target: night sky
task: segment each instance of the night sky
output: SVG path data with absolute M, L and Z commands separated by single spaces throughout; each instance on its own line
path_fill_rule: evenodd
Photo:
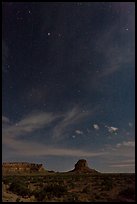
M 134 47 L 135 41 L 135 7 L 134 3 L 126 2 L 58 2 L 54 3 L 38 2 L 9 2 L 3 3 L 2 10 L 2 143 L 2 152 L 3 162 L 10 161 L 22 161 L 39 163 L 43 163 L 48 170 L 63 171 L 71 170 L 78 159 L 86 159 L 90 167 L 102 172 L 134 172 L 135 146 L 135 65 L 134 61 L 135 57 Z

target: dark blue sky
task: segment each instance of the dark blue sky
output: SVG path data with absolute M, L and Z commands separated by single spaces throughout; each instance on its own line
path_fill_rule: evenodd
M 3 3 L 2 10 L 2 101 L 3 143 L 3 161 L 19 161 L 42 162 L 47 168 L 59 171 L 69 170 L 79 158 L 86 158 L 90 166 L 104 172 L 134 172 L 135 124 L 135 65 L 134 61 L 135 55 L 134 47 L 135 41 L 135 6 L 133 2 L 69 2 L 65 3 L 59 2 L 44 3 L 34 2 L 25 3 L 13 2 Z

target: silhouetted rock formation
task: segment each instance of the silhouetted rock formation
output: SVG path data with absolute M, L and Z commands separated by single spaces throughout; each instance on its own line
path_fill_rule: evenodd
M 2 172 L 3 174 L 10 173 L 30 173 L 37 172 L 41 172 L 45 170 L 42 164 L 29 163 L 25 162 L 5 162 L 7 163 L 3 163 L 2 166 Z
M 86 160 L 84 159 L 79 160 L 75 165 L 75 168 L 71 171 L 69 172 L 73 172 L 86 173 L 100 173 L 94 169 L 90 169 L 88 166 L 88 164 Z

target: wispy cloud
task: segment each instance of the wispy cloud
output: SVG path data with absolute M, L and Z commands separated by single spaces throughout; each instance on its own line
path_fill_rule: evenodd
M 76 107 L 64 114 L 64 119 L 59 122 L 55 127 L 53 131 L 53 138 L 57 140 L 57 139 L 61 139 L 63 136 L 64 138 L 67 133 L 68 133 L 68 128 L 69 130 L 70 125 L 79 123 L 83 120 L 88 116 L 93 114 L 94 110 L 93 111 L 85 112 L 81 111 L 79 107 Z
M 26 116 L 19 121 L 16 121 L 16 123 L 11 123 L 7 126 L 3 125 L 2 133 L 3 135 L 3 143 L 7 143 L 12 138 L 18 138 L 18 139 L 23 135 L 27 137 L 28 137 L 29 133 L 32 133 L 39 129 L 40 129 L 44 128 L 48 126 L 53 122 L 55 122 L 53 126 L 52 130 L 50 130 L 51 139 L 55 141 L 55 139 L 58 140 L 65 138 L 66 134 L 70 132 L 69 131 L 70 125 L 74 125 L 80 122 L 86 118 L 91 112 L 82 112 L 77 106 L 69 111 L 63 113 L 55 114 L 48 112 L 38 112 L 32 113 Z M 3 115 L 2 121 L 3 119 L 3 124 L 10 122 L 8 118 L 4 116 Z M 77 134 L 82 134 L 82 132 L 77 132 Z
M 105 165 L 106 163 L 106 169 L 108 169 L 107 172 L 134 172 L 135 170 L 135 141 L 123 141 L 123 142 L 115 144 L 116 145 L 110 145 L 106 146 L 105 150 L 103 150 L 109 153 L 103 156 L 104 164 Z
M 110 167 L 118 167 L 116 168 L 123 167 L 135 167 L 135 159 L 129 159 L 127 160 L 122 160 L 119 162 L 110 162 L 109 168 Z M 111 165 L 111 163 L 112 163 L 112 164 Z
M 86 151 L 78 149 L 75 149 L 63 148 L 47 145 L 46 145 L 39 143 L 24 141 L 19 141 L 14 138 L 15 139 L 11 139 L 9 145 L 11 149 L 13 149 L 16 155 L 25 156 L 68 156 L 85 157 L 93 157 L 100 156 L 106 154 L 107 154 L 107 152 L 99 151 L 94 152 Z
M 119 162 L 113 162 L 113 161 L 109 163 L 116 164 L 124 164 L 131 163 L 135 163 L 135 160 L 133 159 L 127 159 L 125 160 L 125 159 Z
M 81 135 L 84 133 L 80 130 L 75 130 L 75 133 Z
M 98 125 L 97 124 L 93 124 L 94 129 L 99 130 L 100 129 Z
M 134 167 L 135 167 L 135 159 L 125 159 L 127 160 L 122 160 L 119 162 L 110 162 L 109 168 L 110 167 L 118 167 L 116 168 L 123 167 L 131 167 L 129 166 Z
M 130 147 L 135 147 L 135 141 L 123 141 L 122 143 L 118 143 L 116 146 L 117 148 L 118 146 L 118 148 L 123 146 Z
M 52 143 L 52 146 L 51 144 L 47 145 L 42 143 L 41 140 L 34 142 L 33 137 L 33 136 L 28 139 L 28 133 L 32 133 L 36 131 L 38 129 L 45 127 L 53 122 L 55 122 L 53 126 L 53 135 L 52 139 L 57 138 L 62 138 L 62 133 L 64 137 L 64 135 L 68 131 L 68 127 L 73 124 L 76 124 L 82 121 L 89 113 L 85 112 L 83 113 L 79 108 L 75 107 L 75 108 L 62 114 L 44 113 L 37 112 L 37 113 L 30 114 L 26 116 L 22 119 L 14 124 L 12 124 L 7 127 L 3 127 L 3 138 L 2 140 L 4 145 L 13 150 L 16 155 L 32 156 L 40 156 L 44 155 L 46 156 L 50 155 L 57 156 L 78 156 L 92 157 L 107 154 L 107 152 L 99 151 L 92 152 L 79 149 L 75 149 L 63 148 L 56 145 Z M 9 119 L 3 116 L 3 122 L 8 121 L 9 123 Z M 83 132 L 79 130 L 75 130 L 77 134 L 83 134 Z M 21 139 L 20 136 L 22 135 L 26 136 L 25 139 Z M 57 118 L 56 122 L 55 121 Z
M 133 124 L 130 122 L 128 123 L 129 127 L 133 127 Z
M 106 77 L 111 75 L 119 70 L 124 69 L 126 64 L 131 63 L 134 65 L 135 57 L 135 10 L 135 6 L 131 4 L 127 5 L 126 3 L 122 2 L 122 4 L 118 3 L 113 3 L 112 8 L 113 8 L 112 12 L 114 12 L 114 14 L 119 11 L 119 13 L 117 13 L 117 16 L 118 22 L 113 23 L 106 31 L 106 29 L 102 30 L 101 34 L 96 38 L 95 45 L 95 50 L 100 54 L 103 56 L 105 62 L 104 67 L 98 74 L 99 78 Z M 123 36 L 123 41 L 119 42 L 119 40 L 116 41 L 116 38 L 122 38 Z M 129 40 L 125 43 L 124 44 L 124 39 L 128 38 L 127 39 Z M 102 52 L 103 49 L 103 54 Z
M 115 167 L 119 168 L 122 167 L 120 168 L 127 167 L 135 167 L 135 163 L 131 163 L 133 164 L 113 164 L 108 167 L 113 167 L 111 168 Z
M 110 145 L 106 146 L 105 151 L 109 152 L 109 154 L 104 157 L 107 162 L 108 160 L 110 164 L 114 163 L 115 164 L 121 164 L 121 162 L 125 163 L 130 162 L 130 163 L 135 161 L 135 141 L 123 141 L 123 142 L 115 144 L 116 145 Z M 108 156 L 109 155 L 109 158 Z M 128 162 L 125 162 L 126 161 Z
M 2 123 L 5 124 L 6 122 L 6 124 L 10 122 L 9 118 L 5 117 L 7 116 L 2 116 Z
M 115 127 L 110 126 L 112 127 L 106 126 L 108 128 L 108 132 L 113 133 L 113 132 L 117 132 L 119 130 L 117 129 L 119 128 Z
M 7 128 L 3 127 L 2 131 L 3 137 L 3 142 L 6 142 L 12 138 L 13 138 L 17 137 L 21 135 L 25 135 L 29 133 L 31 133 L 38 129 L 42 128 L 48 125 L 58 118 L 62 117 L 60 116 L 62 115 L 55 115 L 52 113 L 34 113 L 27 116 L 14 124 L 10 125 Z M 9 119 L 4 117 L 3 116 L 3 120 L 9 121 Z
M 28 133 L 33 133 L 37 130 L 50 125 L 53 121 L 53 131 L 51 131 L 51 141 L 54 141 L 54 138 L 61 139 L 65 138 L 67 133 L 68 135 L 70 130 L 70 125 L 77 124 L 83 121 L 87 116 L 92 115 L 93 112 L 83 112 L 77 107 L 73 108 L 73 109 L 62 114 L 44 113 L 38 112 L 32 113 L 26 116 L 19 121 L 13 124 L 14 123 L 5 116 L 2 117 L 3 124 L 8 124 L 7 126 L 3 125 L 2 132 L 2 141 L 5 147 L 12 151 L 12 155 L 15 159 L 18 156 L 28 157 L 35 156 L 60 156 L 91 157 L 96 157 L 103 158 L 104 162 L 108 162 L 108 167 L 113 165 L 114 168 L 118 168 L 118 164 L 120 168 L 123 172 L 122 165 L 128 168 L 130 165 L 133 167 L 134 162 L 124 163 L 119 162 L 125 159 L 134 160 L 135 156 L 135 140 L 125 140 L 114 145 L 110 145 L 105 147 L 103 151 L 102 147 L 98 148 L 94 151 L 88 151 L 83 148 L 82 149 L 72 148 L 68 148 L 60 147 L 59 143 L 54 142 L 47 144 L 46 142 L 44 143 L 40 139 L 35 142 L 33 138 L 33 134 Z M 77 134 L 82 133 L 81 130 L 77 129 Z M 24 139 L 21 139 L 21 135 L 25 135 Z M 29 135 L 29 140 L 27 139 Z

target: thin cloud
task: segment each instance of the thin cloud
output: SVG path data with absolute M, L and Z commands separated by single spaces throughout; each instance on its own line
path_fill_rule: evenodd
M 114 167 L 112 166 L 117 167 L 122 166 L 120 167 L 125 166 L 131 166 L 129 165 L 133 166 L 131 165 L 135 166 L 135 159 L 129 159 L 125 160 L 121 160 L 120 162 L 110 162 L 110 166 Z
M 26 116 L 22 119 L 14 124 L 8 125 L 7 127 L 3 126 L 2 132 L 3 136 L 3 142 L 8 140 L 9 138 L 13 138 L 18 137 L 21 135 L 28 135 L 28 133 L 30 133 L 34 132 L 39 129 L 41 129 L 49 125 L 54 121 L 56 120 L 56 122 L 52 130 L 51 131 L 52 138 L 50 139 L 61 139 L 65 137 L 66 133 L 68 133 L 68 129 L 70 125 L 78 123 L 83 120 L 84 120 L 84 118 L 88 116 L 91 112 L 86 113 L 88 112 L 83 113 L 79 108 L 76 107 L 71 110 L 67 112 L 62 114 L 63 113 L 58 114 L 37 112 L 38 113 L 32 113 Z M 3 124 L 8 121 L 10 121 L 4 115 L 3 118 Z
M 77 137 L 74 135 L 72 135 L 73 140 L 75 138 Z
M 110 126 L 112 127 L 106 126 L 108 128 L 108 132 L 113 133 L 118 131 L 118 128 L 114 127 Z
M 135 141 L 123 141 L 122 143 L 118 143 L 116 146 L 117 148 L 118 146 L 118 148 L 122 146 L 131 147 L 135 147 Z
M 89 152 L 84 150 L 76 149 L 61 148 L 52 146 L 49 146 L 39 143 L 24 141 L 20 141 L 15 138 L 9 140 L 11 141 L 8 144 L 9 147 L 14 150 L 14 151 L 16 155 L 25 156 L 74 156 L 81 157 L 79 156 L 92 157 L 100 156 L 106 154 L 108 153 L 106 152 Z
M 108 28 L 108 30 L 104 29 L 99 37 L 96 38 L 95 44 L 94 46 L 96 51 L 104 57 L 105 64 L 104 67 L 100 73 L 98 74 L 99 78 L 109 77 L 109 76 L 118 71 L 122 69 L 124 69 L 126 64 L 130 63 L 134 64 L 135 58 L 135 46 L 134 48 L 135 42 L 135 9 L 134 5 L 129 4 L 127 7 L 127 4 L 122 2 L 122 4 L 118 3 L 113 3 L 113 8 L 115 13 L 119 10 L 120 17 L 119 15 L 119 22 L 112 24 L 112 26 Z M 120 44 L 116 43 L 115 39 L 117 35 L 121 36 L 125 35 L 129 35 L 128 42 Z M 127 13 L 127 15 L 124 14 Z M 125 24 L 126 21 L 126 26 Z M 103 54 L 102 52 L 103 49 Z
M 42 126 L 46 124 L 50 123 L 55 119 L 58 117 L 59 117 L 61 116 L 56 116 L 52 113 L 43 113 L 39 112 L 41 113 L 36 113 L 28 115 L 28 116 L 21 120 L 18 124 L 18 126 L 29 126 L 27 125 L 34 126 L 34 125 L 37 126 L 38 124 L 38 127 L 42 125 Z
M 130 160 L 135 158 L 135 141 L 124 141 L 120 143 L 118 143 L 115 145 L 106 145 L 106 151 L 110 152 L 109 153 L 109 157 L 111 158 L 111 162 L 112 162 L 114 158 L 119 160 L 119 157 L 123 157 L 125 161 L 126 157 L 128 160 L 130 157 Z
M 130 122 L 128 123 L 129 127 L 133 127 L 133 124 Z
M 3 142 L 4 141 L 8 139 L 17 137 L 21 135 L 25 135 L 29 133 L 31 133 L 38 129 L 40 129 L 48 125 L 58 118 L 62 117 L 60 116 L 62 115 L 55 115 L 51 113 L 34 113 L 27 116 L 23 119 L 22 119 L 14 124 L 10 125 L 7 127 L 2 129 L 3 138 Z M 4 122 L 6 119 L 7 118 L 4 118 Z
M 105 147 L 104 151 L 109 153 L 103 156 L 104 164 L 104 166 L 106 162 L 106 169 L 108 169 L 107 173 L 108 172 L 133 172 L 135 171 L 134 166 L 135 168 L 135 146 L 133 144 L 136 142 L 132 141 L 124 141 L 115 145 L 106 145 L 106 149 Z M 110 170 L 109 168 L 110 166 Z
M 118 167 L 116 168 L 125 167 L 135 167 L 135 163 L 131 164 L 113 164 L 108 166 L 111 167 Z
M 75 133 L 81 135 L 83 135 L 83 132 L 80 130 L 75 130 Z
M 85 112 L 81 111 L 79 107 L 74 107 L 73 109 L 64 114 L 64 116 L 63 120 L 62 120 L 57 124 L 53 130 L 53 139 L 57 139 L 55 140 L 62 139 L 68 132 L 69 127 L 70 129 L 70 125 L 73 125 L 81 122 L 82 121 L 88 116 L 92 114 L 93 114 L 94 110 L 93 111 Z
M 94 129 L 99 130 L 100 129 L 98 125 L 97 124 L 93 124 Z
M 56 147 L 52 145 L 43 144 L 41 141 L 37 142 L 37 143 L 33 141 L 33 137 L 28 139 L 28 133 L 32 133 L 36 131 L 38 129 L 45 127 L 50 124 L 57 119 L 57 124 L 53 128 L 54 137 L 61 137 L 63 133 L 65 134 L 68 129 L 69 125 L 75 124 L 80 122 L 85 119 L 85 117 L 90 113 L 84 113 L 78 108 L 76 107 L 69 111 L 63 114 L 58 114 L 54 115 L 53 113 L 36 113 L 30 114 L 14 124 L 8 126 L 10 127 L 6 128 L 3 128 L 3 138 L 2 143 L 3 141 L 4 146 L 13 150 L 14 150 L 15 155 L 34 156 L 53 156 L 78 156 L 92 157 L 107 154 L 107 152 L 98 151 L 94 152 L 87 151 L 79 149 L 72 149 Z M 26 135 L 26 136 L 23 140 L 19 137 L 21 135 Z M 81 130 L 77 130 L 77 134 L 83 134 Z M 7 122 L 7 119 L 3 117 L 4 122 L 6 120 Z
M 6 124 L 5 123 L 7 124 L 8 123 L 10 122 L 9 118 L 5 117 L 7 116 L 2 116 L 2 123 Z

